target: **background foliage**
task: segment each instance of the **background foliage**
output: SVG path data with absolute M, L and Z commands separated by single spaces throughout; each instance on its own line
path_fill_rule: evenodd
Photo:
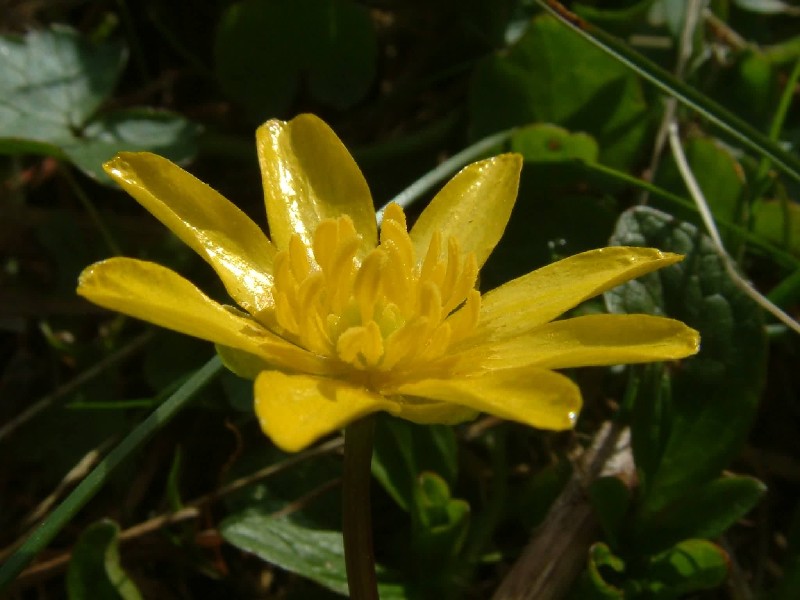
M 185 383 L 213 354 L 212 346 L 90 307 L 74 295 L 77 273 L 90 262 L 118 254 L 155 260 L 184 274 L 219 299 L 225 296 L 211 270 L 107 179 L 99 166 L 119 150 L 150 150 L 182 163 L 261 223 L 265 222 L 252 133 L 264 119 L 314 112 L 331 124 L 355 155 L 380 206 L 445 159 L 487 135 L 515 127 L 492 151 L 515 150 L 526 158 L 520 195 L 505 237 L 480 276 L 485 289 L 571 253 L 611 244 L 653 246 L 687 255 L 684 262 L 613 290 L 575 311 L 645 312 L 678 317 L 702 332 L 702 353 L 679 364 L 573 371 L 587 403 L 575 432 L 554 435 L 487 418 L 453 429 L 380 418 L 373 464 L 374 525 L 382 598 L 506 598 L 520 568 L 541 598 L 800 598 L 799 337 L 762 311 L 730 276 L 706 233 L 662 133 L 671 118 L 680 124 L 684 151 L 740 272 L 784 310 L 797 315 L 800 296 L 800 204 L 798 77 L 800 70 L 800 4 L 786 0 L 632 0 L 565 2 L 574 23 L 584 19 L 617 38 L 582 28 L 623 57 L 603 51 L 534 0 L 398 1 L 388 0 L 216 0 L 208 2 L 3 0 L 0 4 L 0 450 L 0 562 L 7 560 L 37 522 L 55 509 L 80 479 L 157 406 L 188 407 L 100 480 L 104 485 L 9 588 L 13 598 L 334 598 L 346 591 L 339 517 L 340 439 L 293 457 L 273 449 L 253 420 L 251 384 L 225 372 L 203 387 Z M 666 101 L 664 85 L 695 99 L 695 111 Z M 557 565 L 551 580 L 531 577 Z

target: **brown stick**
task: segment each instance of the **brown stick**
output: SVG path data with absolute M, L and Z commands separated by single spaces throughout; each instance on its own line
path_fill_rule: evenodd
M 618 476 L 629 485 L 633 480 L 635 473 L 629 440 L 629 430 L 606 422 L 596 435 L 591 446 L 577 463 L 572 477 L 559 497 L 554 503 L 542 525 L 536 530 L 522 554 L 507 574 L 494 595 L 492 600 L 556 600 L 566 595 L 585 566 L 588 549 L 599 534 L 599 527 L 585 492 L 588 486 L 598 477 L 607 475 Z

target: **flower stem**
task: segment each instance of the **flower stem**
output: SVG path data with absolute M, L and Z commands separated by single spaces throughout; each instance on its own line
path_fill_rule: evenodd
M 353 600 L 378 600 L 378 594 L 372 538 L 370 499 L 371 466 L 374 426 L 374 417 L 368 416 L 347 426 L 345 430 L 343 488 L 343 533 L 346 569 L 350 595 Z

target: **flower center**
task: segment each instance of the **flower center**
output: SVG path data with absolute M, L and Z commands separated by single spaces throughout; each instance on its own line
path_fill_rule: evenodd
M 480 296 L 475 287 L 478 269 L 474 253 L 463 255 L 455 238 L 446 239 L 446 248 L 438 232 L 434 235 L 423 259 L 417 261 L 402 209 L 394 203 L 385 210 L 379 246 L 360 257 L 361 239 L 348 216 L 324 220 L 314 232 L 311 248 L 306 247 L 297 235 L 292 237 L 287 248 L 276 255 L 274 261 L 274 308 L 267 317 L 270 326 L 288 339 L 312 352 L 337 359 L 350 368 L 374 375 L 413 370 L 443 356 L 451 344 L 465 337 L 476 326 L 480 305 Z

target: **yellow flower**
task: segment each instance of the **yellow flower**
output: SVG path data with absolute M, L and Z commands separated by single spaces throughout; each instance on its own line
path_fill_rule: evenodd
M 680 256 L 646 248 L 610 247 L 582 253 L 532 272 L 481 296 L 475 288 L 478 272 L 503 233 L 516 197 L 522 161 L 519 155 L 506 154 L 466 166 L 435 197 L 409 232 L 400 206 L 388 206 L 379 236 L 370 191 L 356 163 L 330 128 L 315 116 L 302 115 L 289 122 L 268 121 L 256 133 L 271 240 L 251 219 L 221 195 L 166 159 L 147 153 L 122 153 L 105 165 L 107 172 L 131 195 L 211 265 L 240 309 L 218 304 L 175 272 L 153 263 L 129 258 L 112 258 L 90 266 L 81 274 L 77 293 L 102 306 L 215 343 L 224 361 L 236 372 L 255 378 L 255 409 L 264 432 L 281 448 L 293 452 L 365 415 L 381 410 L 418 423 L 458 423 L 484 412 L 540 428 L 559 430 L 572 427 L 582 402 L 578 387 L 568 378 L 551 369 L 677 359 L 696 353 L 699 334 L 676 320 L 644 315 L 594 315 L 552 320 L 583 301 L 628 280 L 681 260 Z

